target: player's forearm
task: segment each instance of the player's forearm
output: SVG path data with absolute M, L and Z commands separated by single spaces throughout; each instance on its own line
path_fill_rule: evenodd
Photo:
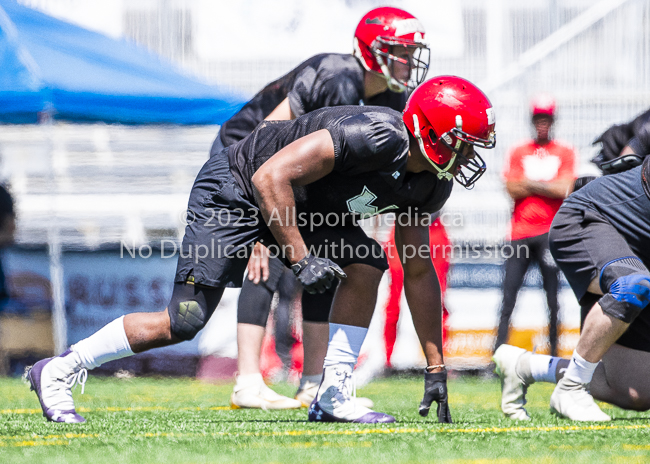
M 405 293 L 417 334 L 429 366 L 443 364 L 442 337 L 442 303 L 439 282 L 432 266 L 431 271 L 417 275 L 405 275 L 404 282 Z
M 291 263 L 295 264 L 307 255 L 307 249 L 297 226 L 295 206 L 295 199 L 290 182 L 271 173 L 263 173 L 257 172 L 253 178 L 254 190 L 258 205 L 265 221 L 273 235 Z

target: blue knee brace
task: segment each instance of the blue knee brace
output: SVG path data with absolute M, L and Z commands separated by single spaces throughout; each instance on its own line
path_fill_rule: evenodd
M 639 259 L 635 257 L 626 257 L 608 263 L 601 269 L 600 280 L 601 289 L 608 292 L 600 299 L 599 303 L 604 312 L 615 318 L 627 323 L 631 323 L 650 302 L 650 273 Z

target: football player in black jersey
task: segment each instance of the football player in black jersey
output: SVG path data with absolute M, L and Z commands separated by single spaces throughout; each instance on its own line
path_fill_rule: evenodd
M 360 20 L 354 35 L 353 54 L 320 54 L 310 58 L 282 77 L 269 84 L 256 95 L 234 116 L 222 126 L 212 146 L 211 155 L 245 138 L 264 120 L 289 120 L 324 107 L 347 105 L 368 105 L 389 107 L 399 112 L 403 111 L 409 92 L 424 79 L 429 64 L 429 51 L 425 41 L 425 32 L 419 21 L 406 11 L 389 6 L 371 10 Z M 316 296 L 302 291 L 304 364 L 296 399 L 281 396 L 267 387 L 261 375 L 260 362 L 261 349 L 274 292 L 279 292 L 278 311 L 289 311 L 291 298 L 300 284 L 279 259 L 269 260 L 266 248 L 258 244 L 249 262 L 248 278 L 243 284 L 238 304 L 237 340 L 238 344 L 238 374 L 231 398 L 231 405 L 236 408 L 288 409 L 311 405 L 321 379 L 323 361 L 327 347 L 329 314 L 335 286 L 323 295 Z M 357 398 L 360 403 L 372 408 L 372 401 L 366 398 Z M 285 345 L 278 340 L 276 333 L 276 347 Z
M 258 93 L 236 114 L 221 126 L 211 150 L 211 155 L 247 137 L 262 120 L 283 120 L 294 119 L 312 111 L 325 107 L 348 105 L 386 106 L 402 112 L 410 91 L 424 80 L 429 66 L 429 49 L 424 39 L 425 33 L 423 26 L 412 14 L 398 8 L 382 7 L 370 11 L 360 21 L 354 35 L 353 54 L 326 53 L 311 57 L 283 76 L 267 85 Z
M 611 417 L 600 410 L 593 398 L 627 409 L 644 411 L 650 408 L 650 271 L 650 156 L 650 110 L 627 124 L 612 126 L 595 141 L 603 146 L 594 161 L 606 175 L 600 178 L 578 179 L 575 192 L 565 201 L 554 219 L 549 238 L 552 254 L 567 278 L 581 306 L 582 327 L 580 340 L 570 360 L 530 353 L 516 347 L 504 345 L 495 352 L 495 361 L 502 380 L 502 408 L 505 414 L 515 419 L 530 419 L 524 408 L 526 387 L 536 381 L 558 383 L 551 397 L 551 410 L 560 416 L 579 421 L 608 421 Z
M 217 306 L 225 287 L 240 287 L 252 247 L 259 240 L 288 264 L 307 292 L 322 293 L 339 280 L 330 315 L 330 334 L 322 380 L 316 397 L 309 410 L 309 420 L 368 423 L 393 422 L 394 417 L 362 407 L 355 401 L 352 373 L 376 303 L 378 285 L 388 263 L 380 245 L 367 236 L 355 220 L 389 211 L 397 214 L 396 247 L 403 263 L 405 293 L 428 365 L 425 372 L 425 392 L 419 412 L 426 416 L 433 401 L 437 401 L 438 421 L 451 422 L 447 399 L 446 373 L 442 352 L 442 315 L 439 283 L 429 255 L 429 231 L 431 214 L 440 210 L 450 195 L 454 179 L 469 189 L 485 172 L 485 163 L 473 148 L 494 148 L 494 112 L 488 98 L 470 82 L 453 76 L 441 76 L 425 82 L 411 94 L 403 114 L 384 107 L 352 106 L 319 109 L 292 121 L 265 121 L 248 137 L 211 157 L 197 175 L 188 204 L 188 223 L 181 248 L 171 301 L 166 309 L 158 313 L 133 313 L 115 320 L 58 357 L 38 361 L 28 375 L 47 419 L 60 422 L 82 422 L 73 405 L 71 388 L 76 381 L 85 381 L 85 371 L 108 361 L 191 339 L 203 328 Z

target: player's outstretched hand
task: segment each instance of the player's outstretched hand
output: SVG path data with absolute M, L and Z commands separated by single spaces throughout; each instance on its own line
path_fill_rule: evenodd
M 437 403 L 438 423 L 452 423 L 452 420 L 448 404 L 447 381 L 447 371 L 435 373 L 425 372 L 425 389 L 424 396 L 420 405 L 419 410 L 420 415 L 426 417 L 429 413 L 430 408 L 433 401 Z
M 292 266 L 292 271 L 309 294 L 322 293 L 331 287 L 332 283 L 336 278 L 340 279 L 348 277 L 343 270 L 335 263 L 329 259 L 316 257 L 308 253 L 300 262 Z

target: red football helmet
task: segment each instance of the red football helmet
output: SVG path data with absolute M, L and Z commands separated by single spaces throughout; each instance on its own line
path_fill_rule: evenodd
M 477 154 L 469 158 L 462 153 L 467 150 L 467 144 L 477 147 L 489 149 L 494 148 L 496 142 L 495 135 L 495 113 L 489 100 L 483 92 L 470 82 L 462 78 L 454 76 L 439 76 L 431 79 L 419 86 L 408 99 L 403 115 L 404 122 L 411 133 L 418 141 L 421 151 L 438 172 L 438 178 L 449 180 L 454 178 L 466 188 L 471 188 L 485 171 L 486 165 L 482 158 Z M 451 170 L 455 166 L 460 166 L 456 173 Z M 456 162 L 459 157 L 460 165 Z
M 384 76 L 388 84 L 389 89 L 394 92 L 402 92 L 413 89 L 423 81 L 428 70 L 430 56 L 427 44 L 424 40 L 425 31 L 420 22 L 414 16 L 403 10 L 391 7 L 382 7 L 371 10 L 361 20 L 356 29 L 354 37 L 354 54 L 367 71 L 375 72 Z M 395 66 L 401 65 L 408 67 L 406 71 L 395 70 Z
M 556 104 L 555 99 L 551 96 L 547 94 L 541 94 L 534 97 L 531 101 L 531 113 L 532 117 L 539 115 L 545 115 L 554 118 L 555 116 Z

